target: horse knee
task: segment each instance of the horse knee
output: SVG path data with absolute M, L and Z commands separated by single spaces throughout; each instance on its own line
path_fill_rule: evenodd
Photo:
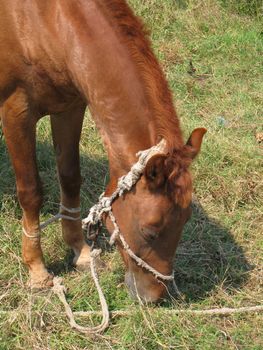
M 43 196 L 42 195 L 42 190 L 41 185 L 36 185 L 38 186 L 33 186 L 31 187 L 29 186 L 25 188 L 19 188 L 17 191 L 19 201 L 22 208 L 26 211 L 39 211 L 41 207 L 42 203 Z

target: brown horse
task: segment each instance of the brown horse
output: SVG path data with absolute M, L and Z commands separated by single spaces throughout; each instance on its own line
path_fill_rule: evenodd
M 52 131 L 61 189 L 61 203 L 67 208 L 77 208 L 80 204 L 79 142 L 85 108 L 88 105 L 102 138 L 108 154 L 110 170 L 110 180 L 106 190 L 108 195 L 114 191 L 119 177 L 127 173 L 136 159 L 136 152 L 146 149 L 156 144 L 163 138 L 167 143 L 164 153 L 154 156 L 148 161 L 145 171 L 132 190 L 113 202 L 113 211 L 121 231 L 134 253 L 162 274 L 171 274 L 173 259 L 183 226 L 189 217 L 192 187 L 189 165 L 199 151 L 205 129 L 195 129 L 185 145 L 173 105 L 171 94 L 161 69 L 151 49 L 149 40 L 140 20 L 136 18 L 124 0 L 24 0 L 0 0 L 0 111 L 5 138 L 15 172 L 18 198 L 23 211 L 23 230 L 22 253 L 24 262 L 29 267 L 31 287 L 43 287 L 52 285 L 52 277 L 45 268 L 40 241 L 39 214 L 42 201 L 41 186 L 37 168 L 35 150 L 37 121 L 46 114 L 51 114 Z M 144 300 L 155 301 L 164 296 L 166 289 L 165 283 L 159 283 L 152 274 L 136 264 L 126 253 L 119 241 L 118 246 L 126 266 L 126 279 L 129 289 L 138 293 Z M 89 260 L 90 247 L 85 243 L 81 227 L 81 220 L 62 219 L 63 236 L 67 244 L 74 250 L 76 267 L 85 268 Z M 106 216 L 105 221 L 110 234 L 113 228 L 111 221 Z M 77 218 L 79 214 L 70 213 L 64 208 L 63 214 Z

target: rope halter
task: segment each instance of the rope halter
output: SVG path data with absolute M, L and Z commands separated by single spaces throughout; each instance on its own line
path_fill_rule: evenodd
M 119 178 L 116 190 L 114 191 L 112 195 L 108 197 L 104 196 L 104 192 L 100 197 L 98 203 L 96 204 L 90 209 L 89 214 L 86 218 L 82 220 L 83 228 L 99 225 L 102 223 L 103 214 L 108 214 L 111 221 L 112 221 L 114 228 L 110 240 L 110 244 L 113 245 L 119 237 L 119 239 L 124 249 L 131 259 L 135 261 L 137 265 L 152 273 L 157 280 L 170 281 L 174 280 L 173 272 L 171 275 L 163 275 L 158 271 L 136 255 L 131 249 L 121 233 L 115 217 L 112 210 L 112 203 L 116 198 L 122 196 L 126 192 L 130 191 L 140 178 L 144 170 L 149 159 L 156 154 L 164 153 L 166 145 L 166 142 L 163 138 L 158 144 L 146 150 L 138 152 L 135 156 L 139 157 L 138 161 L 132 166 L 130 171 L 125 175 Z

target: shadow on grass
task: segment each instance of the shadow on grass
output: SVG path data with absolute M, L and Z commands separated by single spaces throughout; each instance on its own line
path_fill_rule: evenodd
M 215 220 L 209 217 L 198 201 L 194 200 L 192 204 L 193 213 L 191 219 L 185 228 L 183 236 L 176 253 L 175 270 L 175 278 L 178 288 L 186 297 L 187 301 L 196 301 L 204 298 L 218 286 L 222 286 L 226 290 L 230 291 L 241 287 L 247 279 L 247 274 L 252 268 L 245 256 L 243 249 L 235 240 L 230 231 L 222 226 Z
M 242 247 L 238 245 L 230 231 L 208 216 L 200 204 L 196 200 L 193 204 L 193 213 L 192 218 L 185 228 L 184 233 L 176 254 L 175 274 L 176 282 L 180 290 L 185 296 L 187 301 L 196 301 L 204 298 L 220 285 L 229 290 L 240 288 L 245 282 L 247 278 L 247 273 L 251 268 L 246 259 Z M 58 209 L 59 193 L 53 150 L 50 144 L 38 142 L 37 149 L 39 171 L 44 183 L 44 204 L 41 213 L 45 215 L 55 215 Z M 83 181 L 82 190 L 82 207 L 87 208 L 97 201 L 98 197 L 105 187 L 108 170 L 106 158 L 97 159 L 82 155 L 81 160 Z M 14 178 L 3 139 L 0 139 L 0 159 L 1 163 L 0 176 L 0 209 L 7 195 L 15 198 Z M 47 267 L 57 274 L 69 272 L 72 268 L 73 253 L 67 249 L 65 259 L 50 262 Z M 22 216 L 17 201 L 17 214 Z M 107 245 L 102 238 L 101 243 L 107 250 Z

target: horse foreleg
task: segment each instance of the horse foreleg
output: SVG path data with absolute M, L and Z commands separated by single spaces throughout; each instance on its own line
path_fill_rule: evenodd
M 47 271 L 44 264 L 40 241 L 39 218 L 39 213 L 42 202 L 41 186 L 36 164 L 35 143 L 36 124 L 37 120 L 34 117 L 29 105 L 26 94 L 22 90 L 18 89 L 5 103 L 1 109 L 3 130 L 11 159 L 15 172 L 18 198 L 23 211 L 22 226 L 23 224 L 22 253 L 23 261 L 28 266 L 30 274 L 30 286 L 34 288 L 40 288 L 52 285 L 52 276 Z
M 66 112 L 51 116 L 51 122 L 53 141 L 56 155 L 57 165 L 61 191 L 61 204 L 67 208 L 76 208 L 80 206 L 80 192 L 81 180 L 79 158 L 79 143 L 85 109 L 85 105 L 80 104 Z M 63 237 L 66 243 L 73 249 L 75 256 L 73 263 L 78 269 L 83 270 L 88 268 L 90 260 L 90 249 L 84 239 L 82 228 L 81 219 L 75 221 L 66 219 L 62 219 L 62 227 Z M 80 213 L 70 213 L 62 208 L 62 214 L 69 215 L 75 218 L 79 217 Z

